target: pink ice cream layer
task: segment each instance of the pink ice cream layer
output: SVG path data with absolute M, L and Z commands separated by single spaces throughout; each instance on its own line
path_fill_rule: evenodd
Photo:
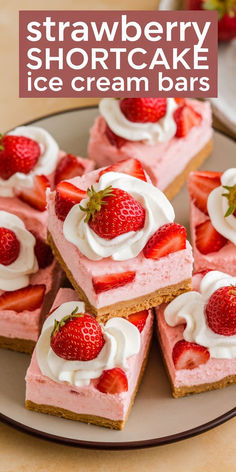
M 18 312 L 11 310 L 0 310 L 0 335 L 9 338 L 14 338 L 37 341 L 40 333 L 42 323 L 46 314 L 47 314 L 51 307 L 60 285 L 62 272 L 56 261 L 54 260 L 51 265 L 44 269 L 40 269 L 37 273 L 32 275 L 29 283 L 33 285 L 42 284 L 46 284 L 46 290 L 42 306 L 33 311 L 26 310 L 22 312 Z M 4 292 L 0 291 L 0 295 Z
M 209 216 L 200 211 L 191 200 L 190 205 L 190 217 L 191 239 L 192 244 L 193 248 L 194 258 L 194 265 L 195 271 L 200 271 L 206 269 L 218 270 L 227 273 L 231 275 L 236 275 L 236 246 L 232 242 L 228 241 L 220 250 L 216 252 L 212 252 L 208 254 L 203 254 L 197 249 L 196 244 L 196 226 L 204 222 L 209 219 Z
M 192 265 L 193 261 L 191 247 L 187 240 L 186 249 L 175 252 L 168 255 L 157 260 L 145 258 L 142 252 L 136 257 L 128 260 L 120 261 L 114 261 L 110 257 L 97 261 L 93 261 L 82 255 L 76 246 L 66 240 L 63 233 L 63 222 L 56 217 L 54 204 L 55 196 L 55 192 L 52 192 L 49 197 L 48 204 L 49 218 L 48 229 L 61 256 L 72 274 L 74 279 L 86 294 L 91 304 L 97 308 L 103 307 L 114 304 L 121 301 L 131 300 L 146 295 L 150 294 L 161 288 L 177 284 L 192 277 Z M 92 277 L 99 276 L 115 273 L 125 272 L 127 271 L 136 271 L 135 279 L 122 287 L 117 288 L 97 294 L 93 290 Z M 96 170 L 79 178 L 75 178 L 70 181 L 81 189 L 86 190 L 95 182 L 100 171 Z
M 89 386 L 80 387 L 72 386 L 66 383 L 58 383 L 43 375 L 40 370 L 37 362 L 36 351 L 34 351 L 31 362 L 26 375 L 26 399 L 38 404 L 49 405 L 60 408 L 63 408 L 78 414 L 85 414 L 94 415 L 114 420 L 124 420 L 128 412 L 131 400 L 136 387 L 143 362 L 147 355 L 152 335 L 153 317 L 152 311 L 150 310 L 143 330 L 141 334 L 141 347 L 139 353 L 133 356 L 128 359 L 128 368 L 126 372 L 128 380 L 128 391 L 118 394 L 106 394 L 101 392 L 96 389 L 96 379 L 91 381 Z M 61 304 L 70 301 L 78 300 L 76 293 L 70 289 L 61 289 L 58 294 L 53 306 L 55 308 Z
M 107 166 L 128 158 L 135 158 L 139 160 L 149 175 L 153 184 L 157 186 L 163 191 L 168 187 L 178 175 L 182 173 L 190 160 L 209 142 L 212 137 L 212 130 L 211 123 L 212 121 L 210 104 L 207 102 L 202 102 L 194 100 L 187 100 L 187 103 L 193 107 L 203 117 L 200 125 L 192 128 L 186 137 L 180 138 L 173 137 L 170 141 L 149 145 L 141 141 L 137 142 L 128 141 L 119 149 L 110 143 L 105 133 L 106 125 L 105 119 L 101 116 L 97 118 L 90 132 L 90 138 L 88 148 L 88 156 L 95 161 L 98 167 Z
M 180 387 L 187 386 L 185 387 L 217 382 L 228 376 L 236 375 L 236 358 L 230 359 L 225 359 L 211 358 L 205 363 L 194 369 L 183 369 L 177 370 L 174 365 L 172 357 L 173 346 L 180 340 L 184 339 L 183 334 L 185 327 L 183 324 L 173 327 L 169 326 L 165 321 L 164 312 L 166 305 L 162 304 L 159 308 L 155 308 L 158 334 L 160 338 L 162 351 L 168 370 L 171 379 L 175 387 Z M 202 276 L 198 275 L 193 277 L 193 286 L 194 290 L 198 290 Z

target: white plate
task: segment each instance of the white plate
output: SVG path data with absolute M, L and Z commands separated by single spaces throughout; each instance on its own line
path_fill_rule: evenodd
M 30 358 L 26 355 L 1 349 L 0 354 L 0 419 L 7 422 L 20 429 L 45 438 L 74 445 L 97 448 L 115 449 L 153 446 L 175 441 L 198 434 L 219 424 L 236 415 L 236 385 L 223 389 L 191 396 L 179 399 L 172 399 L 169 384 L 159 353 L 156 338 L 153 347 L 141 387 L 137 395 L 131 414 L 123 431 L 113 431 L 103 428 L 28 411 L 24 407 L 25 384 L 24 379 Z M 58 140 L 61 148 L 85 157 L 88 138 L 88 131 L 97 113 L 97 108 L 87 108 L 77 110 L 68 111 L 47 117 L 34 122 L 34 124 L 44 127 Z M 236 155 L 236 144 L 230 139 L 215 131 L 214 136 L 214 151 L 203 167 L 204 169 L 222 171 L 235 165 Z M 176 221 L 188 227 L 188 198 L 185 186 L 173 202 L 176 214 Z

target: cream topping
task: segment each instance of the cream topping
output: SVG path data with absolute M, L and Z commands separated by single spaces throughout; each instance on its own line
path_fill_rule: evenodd
M 38 271 L 38 264 L 34 253 L 35 237 L 26 229 L 22 220 L 13 214 L 4 211 L 0 211 L 0 227 L 8 228 L 14 232 L 20 243 L 20 252 L 18 258 L 12 263 L 7 266 L 0 264 L 0 289 L 6 291 L 13 291 L 25 287 L 29 284 L 29 279 L 30 275 Z
M 186 328 L 184 329 L 183 336 L 186 341 L 197 343 L 208 348 L 212 358 L 223 358 L 230 359 L 236 357 L 236 335 L 230 336 L 221 335 L 213 332 L 207 324 L 205 313 L 205 307 L 211 295 L 218 289 L 222 287 L 236 284 L 236 278 L 224 273 L 217 271 L 211 271 L 202 278 L 199 292 L 192 291 L 182 294 L 172 301 L 166 308 L 164 312 L 165 320 L 169 326 L 175 326 L 181 324 L 186 323 Z
M 114 188 L 119 188 L 131 194 L 145 209 L 146 214 L 144 227 L 140 230 L 136 232 L 132 231 L 109 240 L 103 239 L 96 234 L 84 220 L 86 215 L 80 208 L 81 204 L 84 208 L 88 202 L 88 198 L 81 201 L 81 203 L 72 207 L 64 222 L 63 231 L 65 238 L 76 246 L 88 259 L 95 260 L 99 260 L 103 258 L 110 257 L 114 260 L 119 261 L 130 259 L 137 256 L 142 250 L 148 240 L 161 225 L 174 221 L 175 216 L 173 208 L 169 201 L 162 192 L 151 184 L 126 174 L 114 172 L 107 172 L 101 176 L 99 182 L 94 184 L 94 189 L 97 191 L 102 190 L 111 185 Z
M 37 359 L 41 372 L 48 377 L 57 382 L 67 382 L 78 387 L 86 386 L 90 384 L 90 380 L 98 378 L 102 374 L 103 370 L 111 369 L 115 367 L 119 367 L 126 371 L 128 367 L 127 360 L 132 356 L 139 352 L 141 339 L 139 330 L 131 323 L 127 319 L 116 317 L 109 320 L 105 325 L 100 324 L 104 335 L 105 343 L 98 356 L 94 359 L 90 361 L 69 361 L 59 357 L 53 351 L 50 346 L 50 338 L 54 325 L 54 320 L 60 321 L 64 316 L 69 314 L 78 306 L 78 312 L 85 313 L 85 306 L 83 302 L 73 301 L 61 304 L 46 320 L 36 347 Z
M 167 108 L 166 115 L 156 122 L 144 123 L 131 122 L 125 117 L 120 108 L 119 101 L 112 98 L 105 98 L 100 101 L 99 108 L 101 114 L 105 119 L 108 125 L 115 134 L 130 141 L 145 141 L 148 145 L 153 145 L 159 142 L 164 142 L 169 140 L 176 135 L 176 124 L 172 114 L 178 106 L 173 98 L 167 98 Z

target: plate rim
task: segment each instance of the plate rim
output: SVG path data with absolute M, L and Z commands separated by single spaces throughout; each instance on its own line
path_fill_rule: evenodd
M 235 417 L 236 417 L 236 407 L 206 423 L 182 432 L 171 435 L 146 440 L 117 442 L 109 442 L 87 441 L 59 436 L 36 429 L 19 422 L 5 415 L 0 412 L 0 421 L 24 433 L 49 441 L 74 447 L 79 447 L 87 449 L 108 450 L 126 450 L 147 448 L 170 444 L 196 436 L 208 431 L 218 426 Z M 80 106 L 54 112 L 35 118 L 16 126 L 26 126 L 47 118 L 52 118 L 56 116 L 78 111 L 89 110 L 98 108 L 98 105 L 87 105 L 85 106 Z M 223 131 L 213 127 L 215 132 L 221 134 L 232 141 L 236 142 L 234 138 Z

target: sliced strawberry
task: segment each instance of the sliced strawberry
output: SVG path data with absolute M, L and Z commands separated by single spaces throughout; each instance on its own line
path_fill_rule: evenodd
M 112 131 L 108 125 L 106 125 L 105 134 L 111 145 L 116 146 L 119 150 L 127 141 L 126 139 L 117 135 Z
M 172 358 L 176 369 L 178 370 L 187 369 L 191 370 L 196 368 L 205 363 L 209 360 L 210 356 L 208 349 L 201 345 L 194 343 L 189 342 L 182 340 L 177 342 L 174 346 L 172 353 Z
M 169 254 L 186 248 L 186 229 L 182 226 L 178 224 L 174 223 L 169 223 L 160 227 L 148 241 L 146 245 L 143 250 L 143 253 L 146 258 L 157 259 L 168 255 Z
M 38 236 L 35 232 L 31 231 L 31 232 L 34 236 L 36 240 L 36 242 L 34 248 L 34 252 L 38 262 L 39 268 L 42 269 L 47 267 L 52 264 L 53 259 L 53 255 L 50 247 L 43 239 Z
M 179 98 L 174 98 L 175 102 L 179 105 L 177 106 L 182 106 L 186 104 L 186 102 L 185 98 L 177 97 Z
M 38 285 L 30 285 L 24 288 L 17 290 L 9 292 L 4 292 L 0 297 L 0 310 L 12 310 L 17 312 L 21 312 L 25 310 L 30 311 L 34 311 L 42 305 L 46 288 L 44 284 Z
M 70 179 L 77 176 L 82 176 L 84 172 L 84 167 L 83 162 L 79 161 L 77 157 L 71 154 L 66 154 L 60 161 L 57 167 L 55 175 L 55 185 L 64 180 Z
M 87 192 L 78 188 L 74 185 L 68 182 L 63 181 L 58 184 L 56 188 L 55 205 L 55 211 L 57 216 L 60 220 L 64 221 L 71 208 L 76 204 L 80 203 L 80 202 L 87 197 Z
M 122 369 L 118 368 L 114 368 L 109 370 L 104 370 L 102 374 L 98 380 L 96 387 L 101 393 L 117 394 L 128 391 L 128 381 L 127 377 L 125 373 Z
M 135 277 L 135 272 L 131 271 L 128 271 L 128 272 L 108 274 L 109 275 L 99 276 L 93 277 L 92 281 L 94 289 L 97 294 L 106 291 L 123 286 L 133 281 Z
M 27 203 L 32 207 L 40 211 L 45 211 L 47 206 L 46 197 L 46 190 L 50 187 L 50 183 L 47 177 L 43 175 L 36 175 L 34 178 L 34 184 L 33 188 L 31 187 L 27 188 L 27 187 L 20 191 L 18 195 L 19 198 L 23 201 Z
M 119 172 L 130 175 L 136 178 L 140 179 L 144 181 L 147 181 L 142 165 L 140 161 L 136 159 L 131 158 L 119 162 L 104 169 L 99 173 L 99 178 L 104 174 L 108 172 Z
M 221 186 L 221 177 L 222 173 L 218 172 L 204 171 L 195 171 L 190 174 L 188 182 L 188 187 L 189 193 L 196 207 L 200 210 L 206 214 L 208 214 L 207 205 L 208 197 L 211 192 L 217 187 Z
M 199 251 L 203 254 L 209 254 L 207 253 L 217 252 L 227 243 L 227 239 L 225 238 L 219 233 L 216 230 L 213 226 L 210 220 L 206 220 L 206 221 L 196 226 L 195 230 L 196 236 L 196 246 Z
M 137 327 L 141 333 L 145 325 L 147 317 L 148 317 L 148 310 L 145 310 L 131 314 L 128 316 L 128 320 Z
M 193 108 L 188 105 L 182 105 L 175 110 L 173 116 L 177 126 L 176 135 L 176 137 L 185 137 L 194 126 L 198 126 L 200 123 L 202 119 L 201 115 L 194 110 Z

